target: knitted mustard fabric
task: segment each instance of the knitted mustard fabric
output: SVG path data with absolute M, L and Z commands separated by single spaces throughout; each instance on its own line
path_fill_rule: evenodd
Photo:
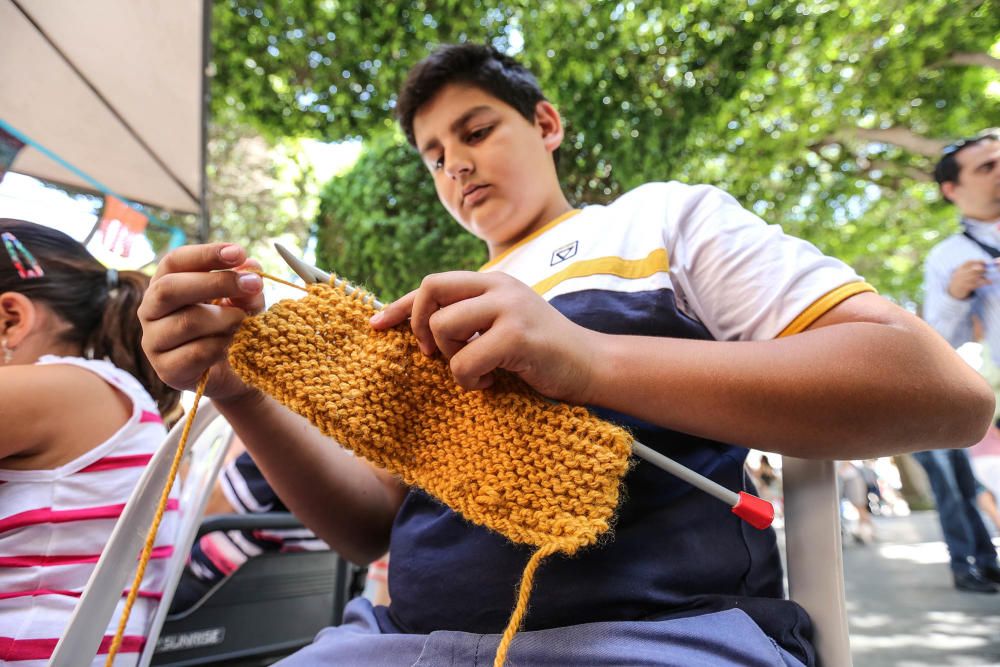
M 268 311 L 247 319 L 235 336 L 230 352 L 230 363 L 240 377 L 303 416 L 342 445 L 433 495 L 470 521 L 498 532 L 513 542 L 534 545 L 547 555 L 558 551 L 568 554 L 593 543 L 608 529 L 619 500 L 619 485 L 628 465 L 632 439 L 626 431 L 592 416 L 586 409 L 549 402 L 513 375 L 498 372 L 493 387 L 484 391 L 466 391 L 456 384 L 444 359 L 422 354 L 407 324 L 377 333 L 367 322 L 375 310 L 361 293 L 347 294 L 341 286 L 313 285 L 301 300 L 279 302 Z

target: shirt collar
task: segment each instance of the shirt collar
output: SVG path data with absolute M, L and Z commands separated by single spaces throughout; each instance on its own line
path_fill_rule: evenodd
M 960 219 L 964 227 L 973 228 L 1000 227 L 1000 218 L 990 221 L 980 220 L 965 216 Z
M 982 242 L 986 242 L 993 246 L 1000 246 L 1000 220 L 988 221 L 983 221 L 968 217 L 963 217 L 961 221 L 963 228 L 971 235 Z

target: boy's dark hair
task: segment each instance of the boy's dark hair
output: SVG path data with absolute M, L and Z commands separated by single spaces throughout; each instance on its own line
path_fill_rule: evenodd
M 988 140 L 1000 141 L 1000 134 L 995 130 L 988 130 L 976 136 L 959 140 L 946 146 L 942 151 L 942 157 L 936 165 L 934 171 L 934 177 L 939 186 L 946 182 L 953 182 L 957 183 L 959 179 L 960 167 L 957 161 L 957 155 L 966 148 Z M 942 197 L 947 201 L 952 202 L 942 191 Z
M 0 233 L 10 234 L 36 261 L 42 272 L 40 277 L 22 276 L 23 260 L 13 243 L 5 252 L 4 243 L 0 243 L 0 292 L 16 292 L 45 305 L 70 326 L 61 336 L 65 342 L 80 346 L 87 357 L 107 360 L 136 377 L 156 401 L 165 418 L 178 406 L 180 393 L 170 388 L 157 376 L 141 348 L 141 328 L 136 311 L 149 281 L 148 276 L 136 271 L 110 272 L 87 251 L 83 245 L 61 231 L 20 220 L 0 218 Z M 15 261 L 22 263 L 21 271 Z
M 411 69 L 398 95 L 395 113 L 409 143 L 416 148 L 413 126 L 414 117 L 421 107 L 430 101 L 441 89 L 450 84 L 465 84 L 477 87 L 511 106 L 530 122 L 534 123 L 537 103 L 546 99 L 534 75 L 514 59 L 489 46 L 465 43 L 442 45 Z M 553 157 L 558 165 L 558 150 Z

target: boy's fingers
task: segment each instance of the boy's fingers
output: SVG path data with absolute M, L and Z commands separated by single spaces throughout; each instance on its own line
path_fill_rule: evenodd
M 472 298 L 442 308 L 431 314 L 429 318 L 430 329 L 436 344 L 446 358 L 451 358 L 468 343 L 471 338 L 478 333 L 488 330 L 496 318 L 496 308 L 485 298 Z
M 237 308 L 239 308 L 247 313 L 253 314 L 263 311 L 265 304 L 263 290 L 253 294 L 242 294 L 236 297 L 230 297 L 223 300 L 221 305 L 228 305 Z M 237 272 L 244 273 L 250 272 L 257 273 L 261 272 L 262 268 L 259 262 L 253 259 L 249 259 L 244 263 L 235 269 Z
M 436 347 L 435 338 L 429 323 L 430 317 L 442 308 L 457 302 L 482 295 L 488 288 L 494 278 L 486 275 L 473 272 L 450 272 L 426 276 L 420 287 L 388 305 L 371 319 L 371 325 L 380 330 L 394 326 L 410 318 L 411 327 L 423 352 L 431 355 Z
M 501 365 L 505 357 L 503 342 L 497 330 L 490 330 L 481 335 L 473 342 L 460 349 L 450 360 L 450 368 L 458 384 L 467 389 L 485 389 L 493 384 L 493 371 Z
M 435 342 L 429 321 L 431 316 L 440 309 L 458 302 L 480 296 L 486 292 L 492 282 L 492 277 L 473 272 L 451 272 L 426 276 L 416 293 L 410 315 L 411 327 L 423 351 L 428 354 L 433 353 Z
M 247 299 L 225 298 L 220 300 L 218 305 L 238 309 L 247 315 L 254 315 L 264 311 L 265 304 L 263 294 L 263 293 Z
M 236 308 L 229 308 L 207 304 L 195 304 L 175 312 L 172 317 L 150 322 L 146 328 L 147 353 L 162 354 L 181 347 L 193 341 L 203 338 L 220 336 L 225 337 L 231 336 L 246 316 L 245 312 Z
M 252 273 L 241 273 L 234 271 L 216 271 L 209 273 L 179 273 L 167 274 L 150 284 L 139 308 L 139 316 L 141 320 L 154 320 L 165 316 L 181 308 L 197 303 L 207 303 L 217 299 L 250 299 L 260 294 L 262 289 L 262 280 L 259 275 Z
M 417 290 L 414 290 L 393 302 L 387 305 L 373 316 L 370 321 L 371 325 L 378 330 L 390 328 L 406 320 L 410 315 L 412 308 L 413 301 L 416 295 Z
M 454 271 L 443 273 L 427 275 L 418 290 L 418 303 L 424 298 L 442 307 L 483 294 L 495 283 L 503 277 L 497 274 L 487 274 L 468 271 Z M 414 305 L 414 311 L 418 309 L 418 304 Z
M 252 258 L 248 258 L 239 266 L 235 267 L 235 270 L 240 271 L 245 271 L 262 272 L 262 266 L 258 260 Z
M 184 246 L 171 251 L 161 260 L 153 277 L 154 282 L 163 276 L 174 273 L 195 272 L 200 272 L 223 269 L 232 269 L 244 263 L 247 259 L 245 250 L 240 246 L 229 243 L 214 243 L 201 245 Z
M 229 336 L 214 336 L 200 339 L 195 342 L 161 354 L 158 369 L 176 369 L 179 374 L 161 378 L 171 386 L 177 388 L 188 388 L 193 387 L 204 370 L 223 359 L 230 342 Z

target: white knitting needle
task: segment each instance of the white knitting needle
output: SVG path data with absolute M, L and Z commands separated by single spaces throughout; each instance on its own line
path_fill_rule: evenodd
M 755 527 L 762 529 L 770 525 L 774 516 L 773 506 L 768 502 L 742 491 L 736 493 L 645 445 L 638 441 L 633 441 L 632 451 L 637 456 L 729 505 L 734 513 Z M 301 260 L 279 243 L 274 243 L 275 248 L 284 261 L 308 284 L 330 282 L 331 275 Z M 346 281 L 334 277 L 333 285 L 343 286 L 348 295 L 357 289 Z M 377 309 L 383 308 L 383 304 L 372 296 L 370 302 Z

